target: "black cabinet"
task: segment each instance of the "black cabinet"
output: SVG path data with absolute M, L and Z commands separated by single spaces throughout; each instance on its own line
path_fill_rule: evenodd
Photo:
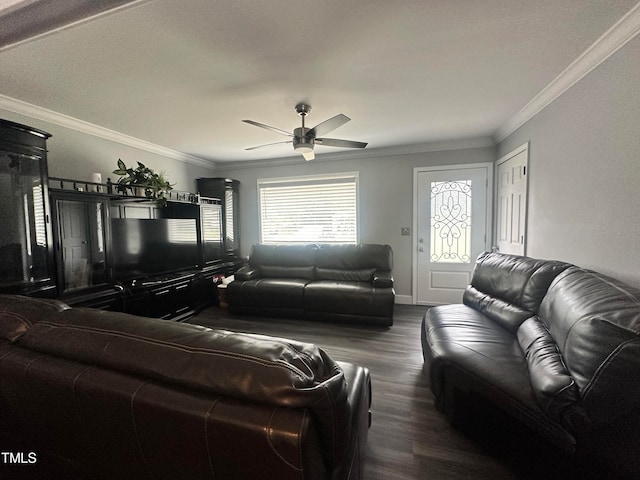
M 51 135 L 41 130 L 0 119 L 0 293 L 12 293 L 48 297 L 55 297 L 56 289 L 48 192 L 47 158 L 46 141 Z
M 197 186 L 199 194 L 208 197 L 220 199 L 221 203 L 222 227 L 222 234 L 224 259 L 226 262 L 235 260 L 240 254 L 239 223 L 239 190 L 240 182 L 236 180 L 225 178 L 214 177 L 212 178 L 201 178 L 197 179 Z

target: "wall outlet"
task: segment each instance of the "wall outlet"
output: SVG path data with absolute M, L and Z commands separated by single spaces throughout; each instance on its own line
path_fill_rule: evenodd
M 410 227 L 401 227 L 401 235 L 404 236 L 409 236 L 410 234 Z

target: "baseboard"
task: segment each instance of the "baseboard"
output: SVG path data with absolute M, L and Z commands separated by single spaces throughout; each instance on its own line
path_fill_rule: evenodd
M 412 305 L 414 304 L 413 299 L 413 297 L 409 295 L 396 295 L 395 298 L 395 304 L 403 304 Z

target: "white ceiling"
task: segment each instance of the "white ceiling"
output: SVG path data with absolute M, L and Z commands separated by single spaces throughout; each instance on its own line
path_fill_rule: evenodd
M 633 7 L 638 0 L 364 0 L 226 0 L 148 0 L 134 4 L 57 31 L 0 49 L 0 93 L 5 101 L 14 99 L 198 158 L 219 162 L 294 156 L 292 145 L 281 145 L 245 152 L 244 148 L 287 139 L 281 135 L 240 122 L 250 119 L 289 131 L 301 124 L 293 106 L 304 100 L 313 107 L 306 124 L 312 126 L 342 112 L 353 120 L 327 136 L 369 142 L 367 149 L 384 149 L 491 137 Z M 316 146 L 316 156 L 336 148 Z

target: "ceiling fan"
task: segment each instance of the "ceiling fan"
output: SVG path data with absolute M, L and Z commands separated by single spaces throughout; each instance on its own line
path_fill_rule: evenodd
M 302 154 L 306 161 L 315 159 L 314 150 L 314 145 L 318 145 L 349 148 L 365 148 L 367 143 L 348 140 L 319 137 L 330 132 L 348 122 L 350 118 L 343 114 L 339 114 L 319 124 L 312 128 L 305 127 L 305 118 L 311 110 L 311 106 L 301 103 L 295 106 L 296 112 L 301 116 L 302 122 L 302 127 L 294 129 L 293 133 L 250 120 L 242 120 L 243 122 L 282 134 L 293 138 L 290 140 L 278 142 L 246 148 L 245 150 L 250 150 L 279 144 L 292 143 L 295 151 Z

